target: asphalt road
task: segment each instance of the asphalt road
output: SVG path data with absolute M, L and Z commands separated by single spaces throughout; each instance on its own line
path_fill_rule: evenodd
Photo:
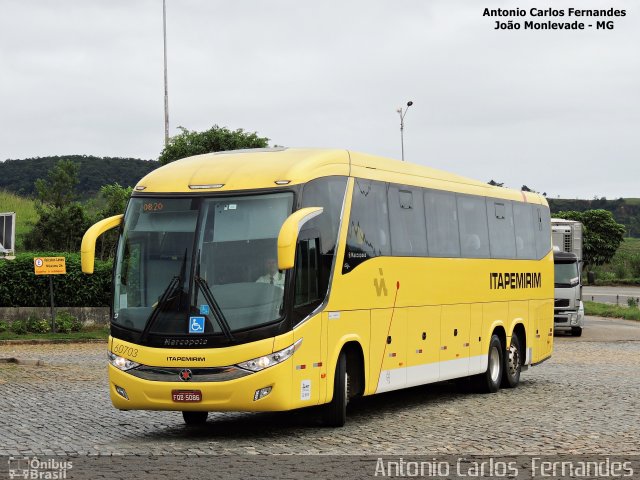
M 640 298 L 640 287 L 628 286 L 612 286 L 608 287 L 590 286 L 583 286 L 583 300 L 594 301 L 604 303 L 619 304 L 625 306 L 627 305 L 627 298 L 632 297 L 638 299 Z
M 572 337 L 572 340 L 578 342 L 615 342 L 640 341 L 640 322 L 628 320 L 599 317 L 594 317 L 586 316 L 582 337 Z M 565 334 L 557 332 L 556 339 L 571 334 L 569 333 Z

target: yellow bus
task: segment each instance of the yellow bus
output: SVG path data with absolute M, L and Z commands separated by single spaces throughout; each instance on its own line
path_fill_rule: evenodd
M 352 398 L 467 376 L 479 391 L 489 392 L 518 385 L 521 371 L 550 357 L 553 344 L 554 281 L 549 208 L 545 199 L 536 193 L 508 190 L 427 167 L 343 150 L 273 148 L 205 154 L 176 161 L 151 172 L 136 185 L 125 214 L 100 221 L 87 231 L 82 242 L 82 269 L 92 274 L 96 238 L 108 229 L 121 227 L 113 278 L 113 304 L 108 347 L 110 396 L 116 409 L 180 410 L 187 425 L 205 422 L 209 411 L 281 411 L 319 405 L 325 425 L 340 426 L 345 422 L 347 404 Z

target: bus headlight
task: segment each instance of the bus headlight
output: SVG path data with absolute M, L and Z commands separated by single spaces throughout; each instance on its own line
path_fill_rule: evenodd
M 256 372 L 280 363 L 286 360 L 292 356 L 301 344 L 302 338 L 292 345 L 280 351 L 244 362 L 238 363 L 237 366 L 244 369 Z
M 108 356 L 110 364 L 123 371 L 127 371 L 140 365 L 140 364 L 119 356 L 111 352 L 108 352 Z

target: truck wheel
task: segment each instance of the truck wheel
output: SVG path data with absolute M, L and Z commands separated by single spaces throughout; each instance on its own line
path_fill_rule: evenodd
M 572 327 L 571 330 L 571 335 L 575 337 L 580 337 L 582 334 L 582 327 Z
M 515 388 L 519 383 L 522 361 L 522 352 L 519 337 L 514 333 L 511 338 L 511 343 L 509 349 L 504 356 L 504 364 L 503 375 L 501 385 L 502 387 L 511 388 Z
M 330 403 L 326 404 L 323 408 L 322 415 L 322 422 L 324 426 L 331 427 L 343 427 L 346 421 L 346 407 L 348 402 L 349 392 L 349 377 L 347 371 L 347 364 L 345 352 L 341 352 L 337 363 L 334 381 L 334 386 L 333 397 Z
M 204 411 L 205 412 L 197 411 L 183 411 L 182 413 L 184 421 L 188 425 L 201 425 L 207 422 L 206 421 L 208 416 L 208 412 Z
M 503 374 L 503 347 L 499 337 L 493 333 L 490 341 L 488 353 L 488 364 L 486 372 L 472 377 L 473 385 L 475 390 L 481 393 L 494 393 L 498 391 L 500 386 Z

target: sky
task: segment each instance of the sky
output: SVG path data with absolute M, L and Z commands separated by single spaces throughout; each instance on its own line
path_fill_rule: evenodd
M 397 109 L 413 101 L 404 118 L 405 160 L 485 181 L 493 179 L 518 190 L 523 184 L 552 198 L 640 197 L 640 2 L 636 0 L 484 0 L 325 0 L 321 2 L 294 0 L 167 0 L 167 35 L 170 135 L 179 133 L 178 126 L 200 131 L 216 125 L 247 130 L 269 138 L 271 145 L 349 149 L 394 158 L 401 158 L 400 119 Z M 55 155 L 79 154 L 156 159 L 164 146 L 162 0 L 0 0 L 0 160 Z M 496 19 L 483 16 L 484 8 L 626 9 L 626 16 L 614 18 L 614 29 L 573 31 L 494 30 Z M 518 20 L 594 22 L 595 18 L 533 18 L 528 15 Z

